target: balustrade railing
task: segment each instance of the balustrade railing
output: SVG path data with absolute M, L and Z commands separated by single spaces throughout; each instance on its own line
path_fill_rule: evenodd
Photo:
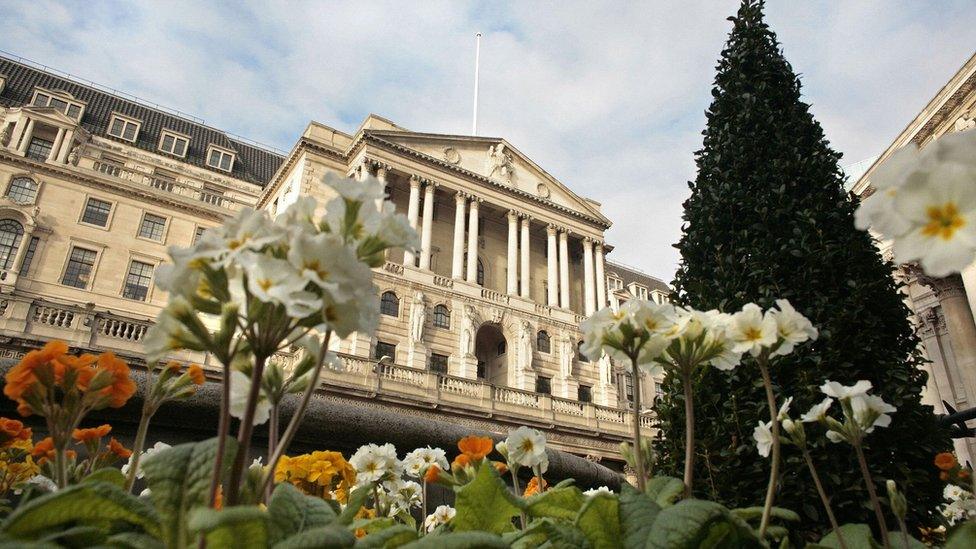
M 53 306 L 39 305 L 35 305 L 31 317 L 31 321 L 37 323 L 59 328 L 71 328 L 76 316 L 75 312 L 68 309 Z
M 93 169 L 97 172 L 113 177 L 160 190 L 165 192 L 190 198 L 204 203 L 234 211 L 240 211 L 246 204 L 226 196 L 220 190 L 208 188 L 204 186 L 197 187 L 189 184 L 179 182 L 173 179 L 129 169 L 116 163 L 96 160 L 93 165 Z
M 486 299 L 490 301 L 501 303 L 509 303 L 509 296 L 506 294 L 494 291 L 486 288 L 482 288 L 481 293 L 482 298 Z
M 145 322 L 132 321 L 126 319 L 110 317 L 103 317 L 98 320 L 98 333 L 110 337 L 133 342 L 137 342 L 142 340 L 151 325 Z
M 439 389 L 444 392 L 473 397 L 480 397 L 482 394 L 483 383 L 456 377 L 448 376 L 439 376 Z
M 388 261 L 386 261 L 383 268 L 388 272 L 397 275 L 403 275 L 404 271 L 403 265 Z

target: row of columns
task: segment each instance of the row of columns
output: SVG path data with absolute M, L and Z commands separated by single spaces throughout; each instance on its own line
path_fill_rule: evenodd
M 35 119 L 22 114 L 15 124 L 9 142 L 9 146 L 16 149 L 21 155 L 25 155 L 31 142 L 36 124 Z M 74 129 L 59 127 L 51 149 L 46 160 L 53 162 L 65 163 L 70 152 L 74 136 Z

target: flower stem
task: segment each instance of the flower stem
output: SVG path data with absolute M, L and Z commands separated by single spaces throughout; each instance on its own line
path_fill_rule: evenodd
M 141 458 L 141 454 L 144 448 L 150 420 L 155 411 L 147 400 L 144 405 L 132 450 L 132 457 L 124 487 L 125 492 L 130 492 L 133 488 Z
M 695 427 L 694 425 L 695 419 L 691 376 L 689 372 L 682 372 L 682 382 L 684 394 L 685 418 L 686 428 L 684 482 L 685 487 L 684 492 L 684 498 L 692 498 L 693 488 L 694 464 Z
M 240 424 L 238 435 L 238 449 L 231 470 L 231 474 L 227 491 L 227 501 L 225 506 L 232 506 L 238 503 L 243 473 L 248 457 L 254 425 L 254 417 L 261 390 L 261 382 L 267 357 L 263 355 L 256 355 L 245 411 Z
M 802 449 L 803 455 L 827 515 L 832 528 L 836 536 L 841 549 L 847 549 L 846 543 L 840 530 L 839 525 L 833 512 L 830 503 L 819 476 L 816 470 L 811 456 L 805 445 Z
M 910 547 L 909 542 L 909 538 L 905 521 L 902 517 L 898 516 L 897 519 L 898 521 L 902 539 L 905 549 L 909 549 Z
M 269 459 L 273 454 L 278 444 L 279 411 L 280 407 L 279 402 L 274 402 L 271 407 L 269 416 L 268 439 L 268 446 L 267 455 Z M 263 489 L 265 501 L 269 500 L 271 495 L 271 484 L 263 485 Z
M 520 490 L 518 481 L 517 472 L 518 465 L 510 464 L 509 466 L 509 470 L 512 476 L 513 488 L 515 495 L 519 497 L 522 495 Z M 521 527 L 524 531 L 526 524 L 526 518 L 524 510 L 520 510 L 520 521 Z
M 860 433 L 853 438 L 852 446 L 853 445 L 857 455 L 860 468 L 871 502 L 873 506 L 881 533 L 883 546 L 887 549 L 891 547 L 889 538 L 887 525 L 884 516 L 863 451 L 861 446 Z
M 632 360 L 633 393 L 634 397 L 633 414 L 634 451 L 635 471 L 637 478 L 637 486 L 640 492 L 644 493 L 646 485 L 646 479 L 644 467 L 644 461 L 641 442 L 640 423 L 640 412 L 641 408 L 640 389 L 640 374 L 636 356 Z M 541 476 L 540 478 L 540 492 L 541 490 Z
M 771 419 L 772 444 L 770 477 L 768 483 L 763 512 L 760 524 L 759 536 L 762 540 L 769 525 L 779 472 L 780 464 L 780 426 L 778 418 L 778 410 L 765 355 L 757 358 L 764 385 Z
M 422 490 L 421 494 L 422 512 L 422 519 L 420 522 L 420 530 L 422 534 L 424 530 L 424 523 L 426 520 L 428 513 L 427 490 L 427 483 L 426 478 L 422 478 Z
M 211 482 L 209 489 L 210 498 L 209 507 L 215 508 L 223 467 L 223 460 L 226 449 L 226 440 L 229 433 L 230 419 L 229 410 L 231 361 L 236 353 L 232 353 L 223 364 L 223 371 L 221 389 L 221 400 L 218 427 L 218 443 Z M 200 542 L 203 543 L 203 537 Z
M 321 372 L 328 352 L 328 345 L 333 331 L 329 330 L 325 335 L 322 342 L 317 362 L 311 374 L 311 379 L 299 405 L 292 416 L 273 453 L 269 456 L 267 469 L 261 487 L 261 491 L 265 490 L 270 484 L 274 477 L 274 473 L 277 464 L 297 432 L 298 428 L 319 381 Z

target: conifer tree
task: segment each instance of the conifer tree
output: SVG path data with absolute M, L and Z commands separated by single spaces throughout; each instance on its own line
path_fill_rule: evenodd
M 698 174 L 685 205 L 683 235 L 678 245 L 682 260 L 674 282 L 676 302 L 703 310 L 715 308 L 731 313 L 750 301 L 769 308 L 778 297 L 787 299 L 820 329 L 820 340 L 799 349 L 772 367 L 779 401 L 793 395 L 795 416 L 823 398 L 818 388 L 827 379 L 848 384 L 864 378 L 874 383 L 874 392 L 898 408 L 890 427 L 876 430 L 865 440 L 868 457 L 882 494 L 884 479 L 895 479 L 907 492 L 912 524 L 933 524 L 943 488 L 933 464 L 934 455 L 951 447 L 945 430 L 939 426 L 931 408 L 918 402 L 925 381 L 918 341 L 892 274 L 894 266 L 882 258 L 870 235 L 853 227 L 856 200 L 846 195 L 839 153 L 833 151 L 800 95 L 800 83 L 763 18 L 763 2 L 743 0 L 719 62 L 701 150 L 696 153 Z M 759 420 L 769 420 L 758 368 L 748 359 L 731 373 L 708 368 L 696 382 L 696 493 L 735 507 L 761 505 L 769 469 L 769 460 L 759 456 L 751 433 Z M 825 441 L 818 425 L 808 428 L 815 460 L 840 522 L 874 523 L 863 484 L 851 448 Z M 827 530 L 827 520 L 799 453 L 786 445 L 782 480 L 775 505 L 796 510 L 812 530 Z M 666 394 L 657 407 L 662 426 L 661 467 L 679 472 L 683 462 L 683 396 L 675 379 L 665 381 Z

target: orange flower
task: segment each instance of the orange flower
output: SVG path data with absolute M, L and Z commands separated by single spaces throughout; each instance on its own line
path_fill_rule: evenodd
M 536 494 L 540 492 L 539 481 L 539 477 L 533 476 L 529 482 L 523 494 L 523 497 L 528 497 L 532 495 Z M 548 483 L 543 479 L 542 484 L 543 488 L 547 487 Z
M 108 448 L 111 452 L 117 456 L 122 459 L 128 459 L 132 456 L 132 451 L 126 448 L 119 442 L 113 436 L 109 442 Z
M 470 457 L 466 454 L 459 454 L 452 463 L 451 466 L 452 470 L 463 469 L 469 465 L 471 461 Z
M 112 428 L 110 424 L 104 424 L 96 428 L 75 429 L 72 434 L 72 437 L 80 443 L 85 443 L 94 441 L 102 438 L 110 433 Z
M 32 436 L 32 429 L 24 427 L 22 421 L 0 417 L 0 446 L 5 447 L 9 446 L 17 441 L 30 440 Z
M 181 364 L 176 361 L 169 361 L 166 365 L 166 369 L 170 370 L 170 373 L 174 375 L 178 374 L 181 368 Z
M 508 472 L 508 467 L 506 463 L 498 461 L 491 462 L 501 476 Z
M 187 374 L 194 384 L 199 385 L 203 385 L 205 381 L 204 373 L 202 369 L 199 365 L 195 364 L 191 364 L 187 370 Z
M 122 407 L 136 391 L 136 383 L 129 378 L 129 367 L 125 362 L 119 359 L 112 352 L 108 352 L 99 355 L 96 368 L 99 370 L 108 371 L 112 377 L 112 381 L 110 385 L 101 390 L 101 394 L 109 398 L 109 406 L 116 408 Z
M 969 471 L 964 469 L 959 472 L 959 478 L 963 480 L 968 480 L 971 476 Z
M 468 456 L 469 460 L 476 461 L 481 460 L 493 450 L 494 444 L 490 437 L 485 437 L 469 436 L 461 439 L 458 443 L 458 447 L 463 454 Z
M 947 452 L 943 452 L 936 455 L 934 461 L 936 467 L 943 471 L 948 471 L 954 468 L 957 464 L 956 457 L 951 453 Z
M 54 450 L 53 439 L 50 437 L 46 437 L 34 445 L 34 447 L 31 453 L 32 457 L 38 460 L 39 465 L 42 461 L 41 460 L 54 459 Z
M 441 471 L 440 467 L 435 464 L 429 467 L 426 472 L 424 478 L 425 482 L 430 483 L 434 483 L 439 480 Z
M 944 481 L 948 481 L 949 479 L 949 474 L 945 471 L 940 471 L 939 476 L 940 480 Z
M 4 394 L 9 398 L 23 404 L 23 396 L 37 380 L 35 370 L 39 367 L 61 358 L 66 354 L 68 349 L 67 344 L 62 341 L 55 340 L 48 343 L 41 349 L 28 352 L 18 364 L 9 370 L 5 376 Z

